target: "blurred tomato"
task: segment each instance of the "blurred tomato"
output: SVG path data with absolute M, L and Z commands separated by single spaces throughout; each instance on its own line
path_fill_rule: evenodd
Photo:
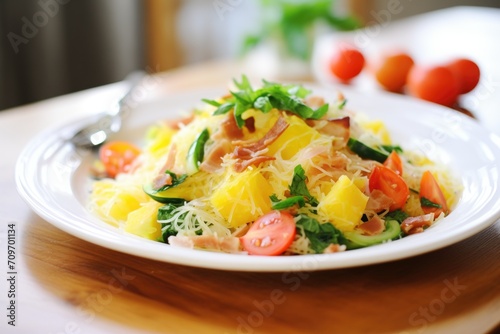
M 331 73 L 341 81 L 348 82 L 359 74 L 362 70 L 365 64 L 365 59 L 362 53 L 358 50 L 351 46 L 344 44 L 338 46 L 335 53 L 330 60 L 329 64 Z
M 385 89 L 392 92 L 401 92 L 406 84 L 408 74 L 414 63 L 412 57 L 405 53 L 392 53 L 382 57 L 378 63 L 374 65 L 374 76 L 378 83 Z
M 460 84 L 455 76 L 449 68 L 443 66 L 429 67 L 422 67 L 414 65 L 408 75 L 407 84 L 409 93 L 414 96 L 425 100 L 448 106 L 453 106 L 457 101 L 460 89 Z
M 477 85 L 479 81 L 480 77 L 480 69 L 476 63 L 468 59 L 462 58 L 453 61 L 445 67 L 451 70 L 460 84 L 460 88 L 459 93 L 464 94 L 469 92 L 473 90 Z
M 119 141 L 115 141 L 104 144 L 99 151 L 99 156 L 100 160 L 103 164 L 109 177 L 114 178 L 117 174 L 122 173 L 129 171 L 132 164 L 137 157 L 141 154 L 141 150 L 133 144 L 127 142 Z

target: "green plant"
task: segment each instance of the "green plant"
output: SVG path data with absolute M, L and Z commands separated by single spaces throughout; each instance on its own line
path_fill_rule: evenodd
M 261 26 L 260 31 L 256 34 L 246 36 L 243 43 L 243 52 L 245 53 L 267 39 L 272 38 L 282 39 L 286 52 L 290 55 L 298 59 L 309 60 L 311 53 L 314 34 L 312 30 L 317 22 L 322 21 L 332 28 L 338 30 L 343 31 L 352 30 L 359 27 L 359 22 L 352 16 L 341 17 L 334 14 L 332 10 L 334 0 L 261 0 L 261 7 L 262 11 L 261 22 L 256 23 Z

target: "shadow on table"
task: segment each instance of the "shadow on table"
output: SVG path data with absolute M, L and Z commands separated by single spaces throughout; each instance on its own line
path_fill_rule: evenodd
M 27 265 L 33 275 L 46 289 L 74 306 L 76 312 L 87 322 L 98 316 L 143 331 L 186 333 L 314 333 L 338 332 L 343 333 L 403 333 L 418 332 L 455 317 L 469 317 L 472 311 L 491 306 L 500 296 L 498 285 L 500 278 L 500 248 L 498 241 L 500 226 L 498 222 L 481 233 L 455 245 L 427 254 L 394 262 L 348 269 L 313 272 L 258 273 L 221 271 L 188 267 L 154 261 L 124 254 L 92 244 L 74 237 L 33 216 L 31 227 L 23 237 Z

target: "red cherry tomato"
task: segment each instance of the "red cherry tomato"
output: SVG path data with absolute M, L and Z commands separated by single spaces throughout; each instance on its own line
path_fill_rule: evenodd
M 141 154 L 141 150 L 132 144 L 127 142 L 119 141 L 114 141 L 105 144 L 101 147 L 99 153 L 99 157 L 101 161 L 105 167 L 107 175 L 112 178 L 116 177 L 117 174 L 126 172 L 130 170 L 131 165 L 137 157 L 137 156 Z
M 477 85 L 479 81 L 480 77 L 480 70 L 477 64 L 469 59 L 461 58 L 454 61 L 447 65 L 447 68 L 450 69 L 457 79 L 460 85 L 460 94 L 464 94 L 469 92 L 473 90 Z
M 447 106 L 451 106 L 455 104 L 458 98 L 460 85 L 452 71 L 446 67 L 440 66 L 427 68 L 425 67 L 413 66 L 408 75 L 408 89 L 410 94 L 419 98 Z
M 365 64 L 365 59 L 362 53 L 358 50 L 348 45 L 342 44 L 337 49 L 335 53 L 330 60 L 329 64 L 331 73 L 340 80 L 344 82 L 348 82 L 359 74 L 362 70 Z
M 413 59 L 407 53 L 395 53 L 384 56 L 379 63 L 374 66 L 374 76 L 378 83 L 385 89 L 392 92 L 401 92 L 406 84 L 408 74 L 414 63 Z
M 245 250 L 252 255 L 279 255 L 286 251 L 294 239 L 296 232 L 296 225 L 292 215 L 290 213 L 283 211 L 272 211 L 257 219 L 252 225 L 248 231 L 247 234 L 240 238 L 240 239 Z
M 434 216 L 437 217 L 443 212 L 446 214 L 450 213 L 443 193 L 438 183 L 430 171 L 425 171 L 422 176 L 420 184 L 420 199 L 424 198 L 435 204 L 441 207 L 426 206 L 422 205 L 422 209 L 426 214 L 430 213 L 434 213 Z
M 391 153 L 385 161 L 383 165 L 394 171 L 397 174 L 401 176 L 403 175 L 403 166 L 402 161 L 400 157 L 396 152 L 397 151 L 392 151 Z
M 403 208 L 409 196 L 409 188 L 404 179 L 389 168 L 382 166 L 376 166 L 373 170 L 369 178 L 369 187 L 370 191 L 377 189 L 381 191 L 393 200 L 393 203 L 388 210 L 392 211 Z

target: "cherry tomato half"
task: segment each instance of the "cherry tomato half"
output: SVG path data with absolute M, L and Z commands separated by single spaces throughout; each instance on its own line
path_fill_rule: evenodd
M 457 79 L 459 83 L 460 87 L 459 93 L 462 94 L 468 93 L 476 87 L 479 81 L 480 77 L 480 70 L 477 64 L 469 59 L 462 58 L 460 59 L 456 59 L 446 66 L 449 70 L 450 69 Z
M 384 161 L 383 165 L 394 171 L 397 174 L 401 176 L 403 175 L 403 166 L 402 161 L 400 157 L 396 152 L 397 151 L 392 151 L 388 158 Z
M 290 213 L 283 211 L 272 211 L 257 219 L 252 225 L 246 234 L 242 237 L 240 239 L 245 250 L 252 255 L 279 255 L 286 251 L 294 239 L 296 232 L 296 226 L 293 217 Z
M 444 66 L 428 67 L 421 67 L 414 65 L 408 75 L 408 80 L 407 84 L 409 93 L 414 96 L 422 99 L 447 106 L 453 106 L 457 101 L 459 93 L 460 85 L 457 79 L 450 69 Z
M 377 189 L 381 191 L 393 200 L 393 203 L 388 210 L 392 211 L 403 208 L 409 196 L 409 188 L 404 179 L 389 168 L 382 166 L 376 166 L 370 175 L 369 180 L 369 187 L 370 191 Z
M 330 60 L 329 64 L 331 73 L 340 80 L 344 82 L 348 82 L 359 74 L 362 70 L 365 64 L 365 59 L 362 53 L 358 50 L 350 46 L 343 44 L 338 47 L 335 53 Z
M 141 150 L 137 147 L 130 143 L 122 141 L 114 141 L 105 144 L 101 147 L 99 153 L 99 157 L 101 161 L 105 167 L 107 175 L 112 178 L 116 177 L 117 174 L 126 172 L 130 170 L 131 165 L 137 157 L 137 156 L 141 154 Z
M 434 216 L 437 217 L 443 212 L 446 214 L 450 213 L 443 193 L 438 183 L 430 171 L 425 171 L 422 176 L 420 184 L 420 199 L 424 198 L 441 207 L 440 208 L 436 207 L 428 206 L 422 206 L 422 210 L 427 214 L 430 213 L 434 213 Z
M 378 83 L 385 89 L 392 92 L 401 92 L 406 84 L 408 74 L 414 63 L 413 59 L 407 53 L 393 53 L 382 57 L 380 61 L 374 66 L 374 76 Z

